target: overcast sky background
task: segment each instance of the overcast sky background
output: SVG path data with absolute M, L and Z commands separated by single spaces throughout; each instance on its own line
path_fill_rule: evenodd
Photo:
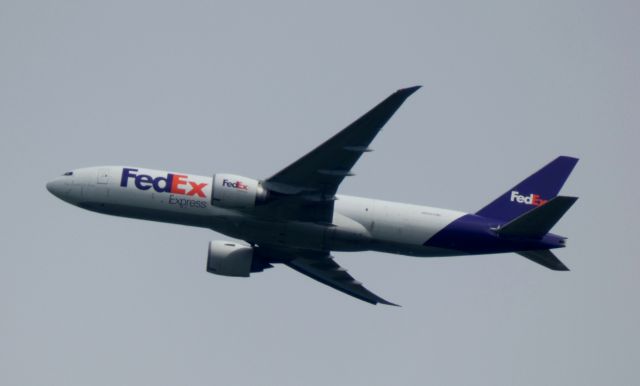
M 4 1 L 0 2 L 0 157 L 3 167 L 0 288 L 0 384 L 7 385 L 631 385 L 640 384 L 638 189 L 640 102 L 640 3 L 633 1 L 274 2 L 142 1 Z M 281 265 L 245 280 L 215 276 L 205 272 L 207 242 L 225 237 L 208 230 L 104 216 L 70 206 L 46 192 L 44 183 L 68 170 L 86 166 L 122 164 L 203 174 L 228 172 L 265 179 L 335 133 L 397 89 L 417 84 L 425 86 L 408 100 L 373 143 L 376 152 L 365 154 L 340 192 L 474 212 L 557 155 L 582 158 L 562 192 L 581 198 L 554 230 L 571 238 L 558 254 L 572 272 L 551 272 L 514 254 L 428 259 L 372 253 L 336 253 L 339 262 L 374 292 L 404 307 L 371 306 L 323 286 Z

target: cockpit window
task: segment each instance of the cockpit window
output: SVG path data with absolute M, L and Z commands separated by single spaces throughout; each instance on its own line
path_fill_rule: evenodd
M 64 173 L 63 176 L 72 176 L 73 174 L 73 172 L 71 171 Z

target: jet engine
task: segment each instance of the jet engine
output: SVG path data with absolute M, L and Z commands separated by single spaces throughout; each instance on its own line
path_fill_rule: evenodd
M 207 272 L 219 275 L 238 277 L 247 277 L 253 272 L 260 272 L 267 268 L 273 267 L 267 260 L 259 256 L 254 248 L 247 244 L 228 241 L 211 241 L 209 245 L 207 265 Z
M 220 207 L 238 209 L 248 209 L 252 208 L 257 204 L 266 202 L 268 194 L 267 190 L 263 187 L 260 181 L 253 179 L 236 175 L 228 174 L 216 174 L 213 178 L 213 184 L 212 205 Z

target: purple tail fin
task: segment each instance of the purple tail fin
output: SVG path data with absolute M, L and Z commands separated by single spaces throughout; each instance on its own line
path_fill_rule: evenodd
M 558 193 L 579 159 L 565 156 L 560 156 L 527 178 L 483 208 L 476 213 L 477 215 L 507 222 L 542 204 L 555 197 Z

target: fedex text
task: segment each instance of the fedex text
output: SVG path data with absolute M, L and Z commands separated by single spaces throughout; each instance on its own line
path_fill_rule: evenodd
M 206 197 L 203 190 L 207 183 L 200 183 L 188 180 L 188 176 L 184 175 L 169 173 L 164 177 L 154 177 L 144 174 L 135 174 L 139 169 L 129 168 L 123 168 L 120 186 L 127 187 L 130 179 L 132 179 L 136 188 L 140 190 L 148 190 L 153 188 L 158 194 L 163 192 L 190 196 Z
M 539 194 L 522 195 L 517 191 L 511 191 L 510 200 L 512 202 L 522 203 L 524 204 L 536 206 L 540 206 L 544 204 L 548 201 L 541 198 Z
M 222 183 L 223 186 L 237 189 L 242 190 L 248 190 L 248 186 L 242 182 L 238 180 L 239 181 L 234 182 L 224 179 Z

